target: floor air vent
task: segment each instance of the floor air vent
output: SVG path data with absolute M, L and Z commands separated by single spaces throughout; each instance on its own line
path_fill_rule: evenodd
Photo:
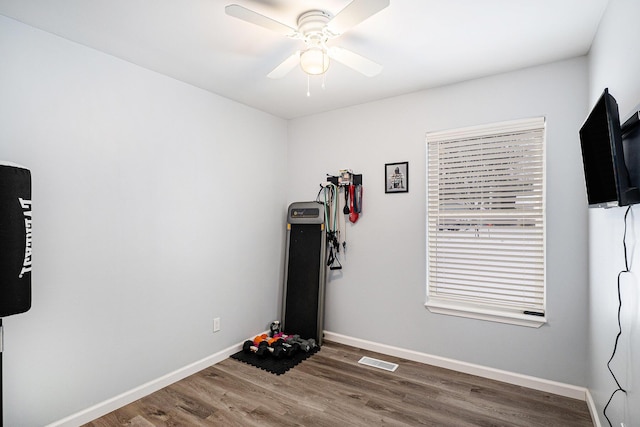
M 362 357 L 357 363 L 377 368 L 393 372 L 398 368 L 398 364 L 388 362 L 381 360 L 369 357 Z

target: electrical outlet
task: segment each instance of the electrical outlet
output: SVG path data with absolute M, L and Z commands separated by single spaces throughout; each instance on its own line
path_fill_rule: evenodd
M 217 332 L 220 331 L 220 319 L 219 317 L 215 317 L 213 321 L 213 332 Z

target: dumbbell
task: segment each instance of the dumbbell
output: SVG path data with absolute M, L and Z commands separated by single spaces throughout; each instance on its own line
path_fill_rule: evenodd
M 282 343 L 283 348 L 285 348 L 287 357 L 291 357 L 295 354 L 300 350 L 300 346 L 298 343 L 294 342 L 289 342 L 285 339 Z
M 314 339 L 309 339 L 307 340 L 303 339 L 298 335 L 293 335 L 286 338 L 287 342 L 291 344 L 297 344 L 302 351 L 308 352 L 317 347 L 317 345 Z
M 292 356 L 299 351 L 300 351 L 301 347 L 299 343 L 295 342 L 293 343 L 285 343 L 286 345 L 290 345 L 290 347 L 289 351 L 291 356 Z
M 250 352 L 254 352 L 257 356 L 265 356 L 267 351 L 269 348 L 269 344 L 268 342 L 269 338 L 266 333 L 261 335 L 255 336 L 253 340 L 247 340 L 243 345 L 243 349 L 246 353 Z
M 268 348 L 268 345 L 266 341 L 262 341 L 255 345 L 254 341 L 248 340 L 243 343 L 243 350 L 246 354 L 252 352 L 261 357 L 264 356 Z
M 270 338 L 264 342 L 268 343 L 267 344 L 266 350 L 270 352 L 273 357 L 278 358 L 282 357 L 284 352 L 284 350 L 282 347 L 280 342 L 281 340 L 277 338 Z
M 269 345 L 271 350 L 274 357 L 279 358 L 286 356 L 289 357 L 293 356 L 299 349 L 299 345 L 293 343 L 289 343 L 281 337 L 269 339 Z
M 257 355 L 262 357 L 270 354 L 277 359 L 287 354 L 287 349 L 284 345 L 283 340 L 279 339 L 270 338 L 265 334 L 256 336 L 253 341 L 246 341 L 243 346 L 243 350 L 246 352 L 253 352 Z

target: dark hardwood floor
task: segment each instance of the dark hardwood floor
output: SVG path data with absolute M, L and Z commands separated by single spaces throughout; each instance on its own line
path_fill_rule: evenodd
M 232 359 L 228 359 L 89 423 L 87 427 L 122 426 L 377 426 L 381 425 L 400 426 L 594 426 L 585 402 L 371 352 L 326 341 L 321 351 L 286 373 L 278 376 Z M 399 364 L 399 368 L 393 373 L 357 364 L 361 356 L 368 356 Z

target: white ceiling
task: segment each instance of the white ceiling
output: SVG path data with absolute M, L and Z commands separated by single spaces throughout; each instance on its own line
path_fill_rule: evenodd
M 590 47 L 608 0 L 391 0 L 390 6 L 361 23 L 330 43 L 352 50 L 384 66 L 382 73 L 374 78 L 366 77 L 334 61 L 326 75 L 325 90 L 321 88 L 322 77 L 311 78 L 311 97 L 306 97 L 307 77 L 298 67 L 279 81 L 265 76 L 288 56 L 300 47 L 302 42 L 286 38 L 263 28 L 226 15 L 224 9 L 227 4 L 236 3 L 293 27 L 301 13 L 313 9 L 323 9 L 335 15 L 351 0 L 0 0 L 0 13 L 25 23 L 182 81 L 286 119 L 298 117 L 442 85 L 586 54 Z

